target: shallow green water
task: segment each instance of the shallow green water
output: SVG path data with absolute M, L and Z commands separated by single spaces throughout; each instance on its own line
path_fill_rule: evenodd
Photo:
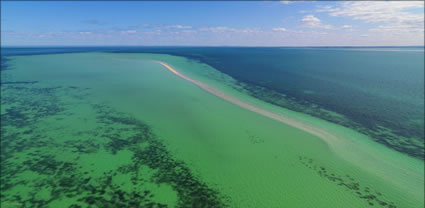
M 301 112 L 350 128 L 367 135 L 375 141 L 398 151 L 423 160 L 424 154 L 424 60 L 423 47 L 413 48 L 374 48 L 301 48 L 257 47 L 248 48 L 240 47 L 198 47 L 178 48 L 134 48 L 133 52 L 167 53 L 185 57 L 207 64 L 237 80 L 236 86 L 240 91 L 262 100 L 294 111 Z M 116 51 L 131 51 L 131 49 L 119 48 Z
M 179 57 L 165 55 L 137 54 L 83 53 L 10 57 L 9 66 L 10 70 L 2 71 L 2 97 L 1 101 L 2 129 L 2 179 L 2 205 L 20 207 L 65 207 L 69 206 L 96 207 L 159 207 L 163 206 L 176 207 L 399 207 L 423 207 L 423 162 L 404 155 L 372 142 L 364 136 L 341 127 L 301 114 L 288 111 L 252 98 L 233 89 L 234 80 L 207 66 Z M 335 132 L 345 138 L 336 147 L 331 147 L 320 138 L 228 103 L 177 77 L 158 64 L 151 61 L 153 59 L 165 61 L 180 71 L 243 100 L 316 126 Z M 376 151 L 373 158 L 363 158 L 356 154 L 369 154 Z M 348 148 L 355 143 L 352 147 L 363 147 L 360 152 Z

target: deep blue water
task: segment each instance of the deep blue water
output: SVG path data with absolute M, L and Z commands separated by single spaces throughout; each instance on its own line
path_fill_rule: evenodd
M 374 48 L 282 48 L 276 47 L 272 48 L 220 47 L 97 47 L 93 48 L 76 47 L 72 48 L 16 48 L 2 49 L 2 55 L 23 55 L 93 51 L 118 52 L 139 52 L 164 53 L 182 56 L 209 64 L 216 69 L 233 77 L 249 94 L 270 103 L 294 110 L 310 114 L 332 122 L 346 126 L 368 135 L 376 141 L 417 158 L 423 159 L 424 149 L 424 56 L 423 47 L 410 47 L 394 48 L 390 47 Z M 328 111 L 335 112 L 341 116 L 336 116 Z

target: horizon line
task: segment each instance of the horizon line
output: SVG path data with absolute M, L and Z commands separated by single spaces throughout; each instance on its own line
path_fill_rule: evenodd
M 320 48 L 331 47 L 335 48 L 340 47 L 340 48 L 347 47 L 358 47 L 356 48 L 365 47 L 424 47 L 425 49 L 425 45 L 383 45 L 375 46 L 371 45 L 355 46 L 350 45 L 342 46 L 334 46 L 330 45 L 326 46 L 240 46 L 218 45 L 214 46 L 206 45 L 33 45 L 29 46 L 21 45 L 10 45 L 4 46 L 0 45 L 0 48 L 36 48 L 40 47 L 47 48 L 68 47 L 72 48 L 73 47 L 124 47 L 248 47 L 252 47 L 275 48 L 279 47 L 294 48 L 313 48 L 311 47 Z

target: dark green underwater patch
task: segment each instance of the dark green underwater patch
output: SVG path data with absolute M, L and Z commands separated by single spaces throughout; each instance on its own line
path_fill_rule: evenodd
M 166 145 L 153 133 L 149 126 L 127 114 L 121 113 L 103 103 L 89 102 L 90 89 L 71 86 L 47 87 L 33 81 L 1 80 L 6 82 L 1 87 L 1 183 L 1 206 L 34 207 L 104 207 L 170 207 L 158 197 L 151 185 L 170 187 L 177 197 L 175 207 L 226 207 L 227 197 L 223 197 L 218 191 L 212 188 L 193 173 L 185 163 L 174 158 L 167 149 Z M 104 152 L 112 158 L 123 152 L 129 152 L 131 159 L 126 163 L 106 170 L 99 175 L 98 173 L 100 166 L 95 161 L 88 165 L 82 162 L 84 158 L 89 158 Z M 74 119 L 73 123 L 93 123 L 92 127 L 81 129 L 66 125 L 66 119 Z M 124 185 L 114 182 L 125 174 L 131 178 Z M 90 114 L 80 114 L 78 108 L 90 108 Z
M 393 202 L 387 199 L 379 192 L 361 184 L 348 174 L 343 175 L 339 175 L 331 172 L 330 170 L 323 166 L 317 163 L 314 159 L 303 156 L 299 156 L 298 159 L 301 164 L 314 171 L 321 177 L 326 179 L 340 186 L 349 191 L 353 194 L 362 199 L 367 201 L 370 206 L 380 207 L 395 208 L 397 207 Z
M 391 121 L 384 121 L 376 122 L 377 117 L 372 117 L 368 115 L 351 114 L 347 109 L 344 113 L 345 115 L 335 113 L 324 109 L 322 105 L 316 104 L 278 92 L 270 88 L 256 84 L 237 82 L 241 86 L 235 87 L 236 91 L 241 89 L 252 96 L 274 105 L 280 106 L 291 110 L 311 115 L 336 124 L 350 128 L 367 135 L 375 141 L 393 149 L 419 159 L 424 160 L 425 149 L 423 127 L 419 125 L 400 128 L 396 126 L 401 123 L 397 120 Z M 388 126 L 392 128 L 382 127 L 384 126 Z

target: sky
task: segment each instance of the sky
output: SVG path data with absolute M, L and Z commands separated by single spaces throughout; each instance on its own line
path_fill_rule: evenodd
M 397 46 L 424 45 L 424 1 L 361 1 L 357 2 L 343 1 L 254 1 L 248 2 L 240 1 L 226 2 L 222 1 L 198 2 L 191 1 L 181 2 L 123 1 L 99 1 L 91 2 L 75 1 L 19 2 L 1 1 L 1 46 L 173 46 Z

